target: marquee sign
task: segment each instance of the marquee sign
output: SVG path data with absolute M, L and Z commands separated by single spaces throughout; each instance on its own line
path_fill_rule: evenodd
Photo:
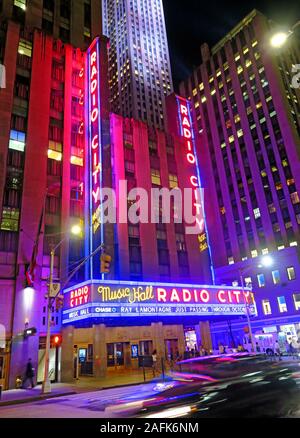
M 137 283 L 112 281 L 108 282 L 100 281 L 94 281 L 79 285 L 75 288 L 64 290 L 63 324 L 79 321 L 91 318 L 104 318 L 150 316 L 190 316 L 241 315 L 245 314 L 247 304 L 252 314 L 256 313 L 253 295 L 249 289 L 244 289 L 227 287 L 192 285 L 155 283 Z

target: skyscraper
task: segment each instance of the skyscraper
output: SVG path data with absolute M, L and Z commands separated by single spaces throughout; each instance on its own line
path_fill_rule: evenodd
M 173 88 L 167 38 L 162 0 L 103 0 L 103 32 L 110 39 L 109 60 L 110 100 L 112 111 L 125 117 L 132 117 L 146 122 L 150 125 L 163 129 L 166 115 L 165 97 L 173 92 Z
M 239 281 L 241 271 L 247 281 L 251 280 L 255 293 L 259 319 L 253 325 L 260 331 L 267 322 L 276 326 L 275 318 L 282 318 L 282 326 L 291 323 L 290 332 L 297 333 L 293 323 L 299 323 L 299 284 L 300 266 L 297 248 L 300 244 L 300 98 L 299 89 L 293 88 L 293 67 L 300 58 L 298 38 L 291 38 L 282 50 L 274 50 L 269 43 L 275 25 L 258 11 L 253 11 L 211 50 L 205 43 L 202 47 L 202 63 L 185 83 L 181 83 L 181 93 L 192 100 L 195 111 L 198 130 L 203 140 L 202 152 L 199 157 L 207 200 L 206 209 L 217 279 L 223 283 Z M 268 271 L 258 267 L 259 257 L 270 253 L 274 261 L 273 268 Z M 277 331 L 283 330 L 278 324 Z M 227 332 L 222 327 L 220 333 Z M 246 323 L 241 323 L 239 329 Z

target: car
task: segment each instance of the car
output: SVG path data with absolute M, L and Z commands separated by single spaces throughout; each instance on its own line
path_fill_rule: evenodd
M 279 417 L 289 415 L 297 406 L 299 391 L 299 364 L 270 360 L 264 355 L 258 355 L 243 353 L 200 358 L 194 358 L 180 362 L 181 372 L 174 373 L 173 378 L 176 383 L 144 403 L 140 411 L 134 415 L 144 418 L 161 418 L 184 417 L 206 418 L 249 417 Z

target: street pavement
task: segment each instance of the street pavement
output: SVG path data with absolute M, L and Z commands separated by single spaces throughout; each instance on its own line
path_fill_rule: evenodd
M 155 382 L 145 384 L 119 388 L 116 388 L 72 395 L 26 403 L 27 404 L 4 406 L 0 407 L 0 418 L 116 418 L 134 411 L 136 407 L 140 406 L 141 401 L 150 398 L 156 393 L 155 388 Z M 122 402 L 123 405 L 122 412 L 117 405 Z M 124 412 L 124 403 L 126 403 L 126 412 Z

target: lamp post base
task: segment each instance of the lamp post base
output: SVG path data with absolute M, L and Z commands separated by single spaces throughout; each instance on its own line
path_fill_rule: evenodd
M 47 394 L 51 393 L 51 383 L 49 379 L 47 379 L 47 380 L 43 382 L 42 387 L 42 394 Z

